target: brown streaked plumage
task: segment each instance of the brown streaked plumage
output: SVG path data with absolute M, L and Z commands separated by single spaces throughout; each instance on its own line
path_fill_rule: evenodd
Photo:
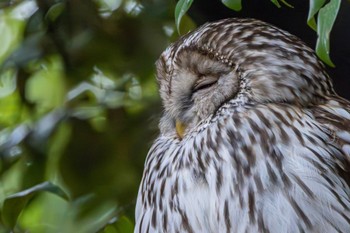
M 173 43 L 160 57 L 157 63 L 157 76 L 164 108 L 164 114 L 160 121 L 160 135 L 155 141 L 147 156 L 144 173 L 137 200 L 135 233 L 158 232 L 220 233 L 261 232 L 277 233 L 284 232 L 350 232 L 350 103 L 335 94 L 332 83 L 323 66 L 312 50 L 296 37 L 267 23 L 252 19 L 226 19 L 204 25 Z

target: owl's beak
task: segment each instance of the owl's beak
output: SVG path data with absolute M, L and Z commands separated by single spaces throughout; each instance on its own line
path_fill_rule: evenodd
M 184 135 L 186 128 L 186 124 L 185 124 L 182 122 L 178 120 L 176 120 L 176 131 L 179 138 L 181 139 L 185 136 Z

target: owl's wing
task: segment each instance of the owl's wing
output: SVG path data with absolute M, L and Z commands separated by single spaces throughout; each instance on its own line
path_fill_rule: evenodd
M 332 96 L 325 104 L 321 105 L 314 109 L 313 113 L 316 119 L 326 130 L 330 136 L 333 142 L 330 142 L 340 149 L 345 156 L 345 160 L 341 161 L 343 166 L 339 171 L 350 187 L 350 102 L 338 96 Z
M 222 157 L 220 164 L 225 164 L 221 161 L 230 161 L 233 168 L 227 167 L 218 170 L 224 170 L 223 181 L 235 195 L 226 197 L 230 211 L 231 226 L 240 226 L 244 230 L 235 232 L 243 232 L 248 229 L 252 232 L 319 232 L 350 232 L 350 159 L 350 103 L 338 97 L 334 97 L 324 104 L 309 108 L 301 108 L 287 104 L 266 104 L 256 105 L 251 108 L 239 109 L 227 118 L 219 121 L 211 126 L 209 135 L 214 138 L 203 144 L 210 146 L 210 142 L 214 142 L 213 150 L 218 158 Z M 201 158 L 205 157 L 202 152 Z

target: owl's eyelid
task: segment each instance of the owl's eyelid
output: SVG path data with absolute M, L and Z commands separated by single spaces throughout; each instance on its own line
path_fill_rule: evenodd
M 195 92 L 202 89 L 205 89 L 215 84 L 216 82 L 217 84 L 218 78 L 212 77 L 204 77 L 200 79 L 194 84 L 193 88 L 193 92 Z

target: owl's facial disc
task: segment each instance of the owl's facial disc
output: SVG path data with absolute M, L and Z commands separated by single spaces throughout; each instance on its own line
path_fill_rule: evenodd
M 191 92 L 192 98 L 188 98 L 190 97 L 185 95 L 185 97 L 182 101 L 184 113 L 185 112 L 187 107 L 188 109 L 192 104 L 193 106 L 192 97 L 194 100 L 196 95 L 200 95 L 204 93 L 209 91 L 217 86 L 218 78 L 219 77 L 213 76 L 198 75 L 200 76 L 196 82 L 192 85 Z M 179 117 L 175 119 L 175 126 L 177 134 L 177 136 L 181 139 L 183 138 L 186 131 L 186 129 L 188 125 L 192 119 L 192 117 L 189 118 L 191 119 L 186 119 L 179 116 Z
M 169 101 L 164 101 L 165 110 L 172 119 L 175 131 L 180 139 L 201 121 L 211 116 L 226 102 L 233 98 L 238 91 L 238 87 L 239 83 L 236 72 L 232 67 L 206 55 L 191 51 L 190 55 L 187 51 L 183 51 L 178 53 L 178 58 L 175 62 L 174 73 L 171 79 L 169 95 Z

